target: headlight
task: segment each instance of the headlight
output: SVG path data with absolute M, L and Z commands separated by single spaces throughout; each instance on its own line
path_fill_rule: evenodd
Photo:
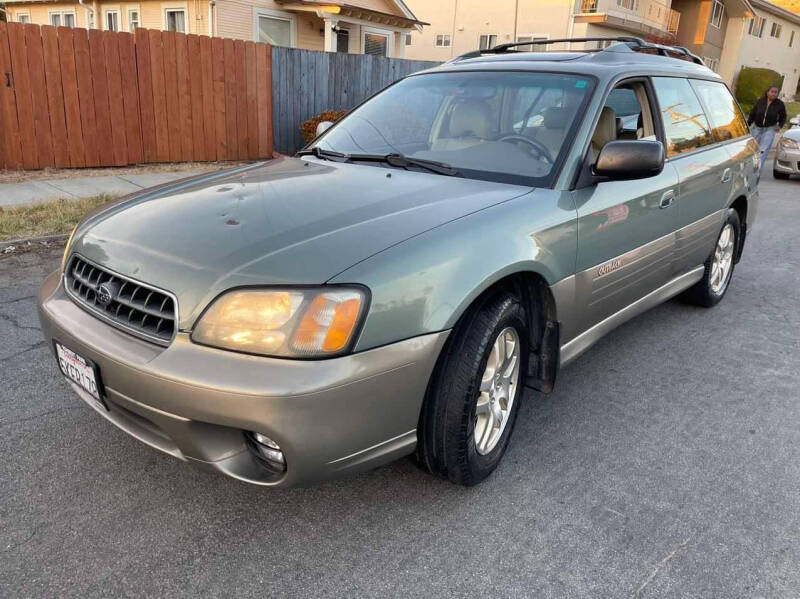
M 61 274 L 63 275 L 66 267 L 66 263 L 70 248 L 73 237 L 77 228 L 77 224 L 72 230 L 70 234 L 66 243 L 62 257 L 61 264 Z
M 192 340 L 197 343 L 237 351 L 278 357 L 309 358 L 330 357 L 349 350 L 366 307 L 366 293 L 358 288 L 326 288 L 311 289 L 244 289 L 227 292 L 217 298 L 200 318 L 191 335 Z
M 795 140 L 784 137 L 782 137 L 780 141 L 780 146 L 785 149 L 800 149 L 800 142 Z

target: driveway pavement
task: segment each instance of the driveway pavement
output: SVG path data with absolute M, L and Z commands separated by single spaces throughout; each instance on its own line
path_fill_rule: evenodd
M 317 596 L 756 597 L 797 597 L 800 586 L 800 309 L 800 181 L 774 181 L 767 171 L 760 217 L 724 302 L 709 311 L 671 301 L 622 326 L 561 373 L 556 393 L 547 398 L 530 393 L 524 401 L 510 450 L 498 471 L 485 483 L 469 490 L 432 478 L 407 459 L 355 478 L 304 489 L 268 491 L 202 471 L 151 450 L 102 420 L 69 391 L 40 335 L 33 302 L 38 281 L 59 262 L 58 252 L 23 254 L 0 260 L 0 502 L 0 596 Z

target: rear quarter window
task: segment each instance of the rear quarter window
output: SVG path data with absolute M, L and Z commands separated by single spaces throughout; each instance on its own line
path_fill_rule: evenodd
M 746 135 L 749 131 L 743 116 L 734 99 L 725 85 L 721 83 L 701 80 L 693 80 L 691 84 L 703 104 L 707 116 L 712 129 L 712 133 L 716 141 L 724 141 L 737 138 Z
M 664 126 L 667 143 L 667 150 L 669 157 L 692 151 L 715 142 L 704 110 L 688 79 L 665 77 L 654 77 L 653 82 Z

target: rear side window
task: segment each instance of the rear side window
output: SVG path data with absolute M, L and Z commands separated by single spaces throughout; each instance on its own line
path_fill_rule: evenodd
M 667 143 L 667 150 L 669 157 L 692 151 L 715 142 L 706 116 L 698 98 L 688 80 L 679 78 L 655 77 L 653 81 L 663 121 Z
M 747 125 L 739 109 L 729 91 L 723 83 L 699 80 L 693 80 L 691 84 L 700 98 L 711 126 L 715 141 L 724 141 L 744 136 L 748 133 Z

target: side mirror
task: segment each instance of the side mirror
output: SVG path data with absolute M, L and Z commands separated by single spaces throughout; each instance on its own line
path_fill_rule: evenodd
M 661 142 L 640 140 L 636 141 L 624 140 L 608 142 L 601 150 L 593 169 L 593 174 L 610 180 L 629 180 L 646 178 L 658 175 L 662 172 L 665 158 L 664 153 L 664 148 Z
M 318 124 L 316 128 L 316 136 L 320 135 L 330 128 L 333 124 L 333 122 L 329 121 L 323 121 L 319 123 Z

